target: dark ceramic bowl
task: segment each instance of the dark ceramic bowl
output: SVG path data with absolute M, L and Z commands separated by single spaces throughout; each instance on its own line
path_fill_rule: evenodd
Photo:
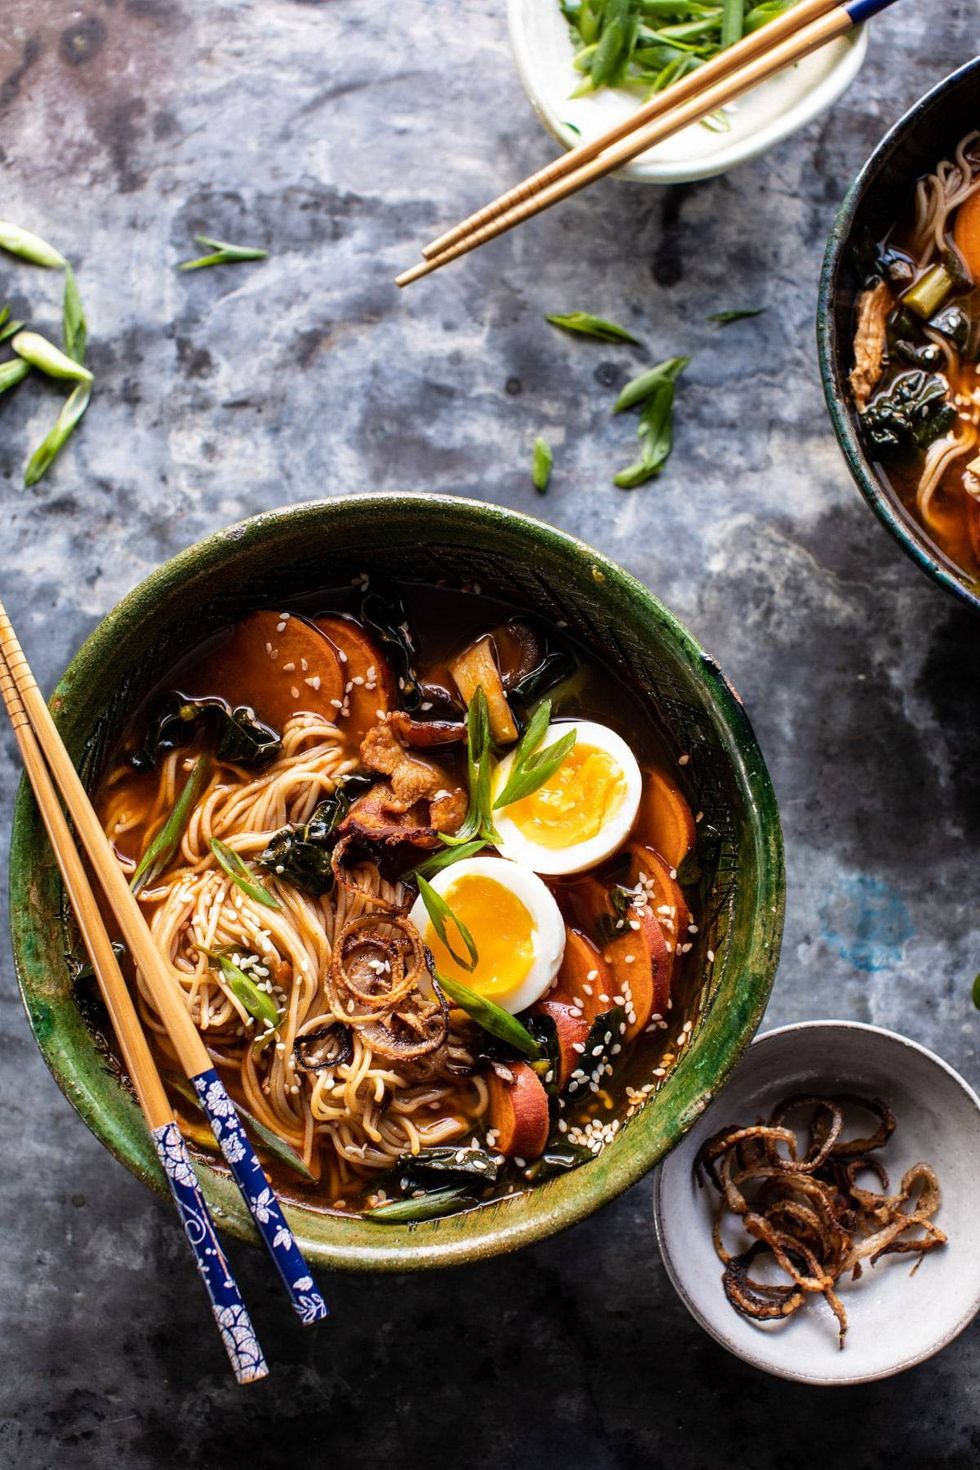
M 980 114 L 980 57 L 953 73 L 919 101 L 882 140 L 849 189 L 830 235 L 820 285 L 817 320 L 821 374 L 830 415 L 849 468 L 868 504 L 916 563 L 939 584 L 975 608 L 980 608 L 980 588 L 935 545 L 926 530 L 908 513 L 876 471 L 859 438 L 856 416 L 848 390 L 855 306 L 862 285 L 855 263 L 855 243 L 869 232 L 872 239 L 881 239 L 896 217 L 906 216 L 916 179 L 949 155 Z
M 164 565 L 123 600 L 84 644 L 53 695 L 52 707 L 68 748 L 90 786 L 97 778 L 114 734 L 162 669 L 205 630 L 254 605 L 349 580 L 353 570 L 372 568 L 395 575 L 478 581 L 555 620 L 561 619 L 644 691 L 674 755 L 689 753 L 690 792 L 721 840 L 699 940 L 706 978 L 690 1043 L 659 1092 L 599 1157 L 571 1174 L 463 1215 L 404 1226 L 387 1226 L 295 1205 L 287 1213 L 309 1259 L 330 1267 L 398 1270 L 449 1265 L 488 1256 L 543 1237 L 586 1216 L 640 1178 L 681 1138 L 722 1085 L 761 1021 L 776 969 L 783 917 L 784 876 L 778 815 L 766 767 L 744 709 L 716 665 L 642 585 L 589 547 L 541 523 L 494 506 L 450 498 L 398 495 L 304 504 L 252 518 L 190 548 Z M 22 785 L 16 806 L 10 869 L 11 922 L 17 971 L 35 1038 L 61 1088 L 96 1135 L 138 1176 L 163 1192 L 163 1180 L 137 1106 L 119 1080 L 107 1042 L 87 1026 L 69 982 L 61 885 L 29 790 Z M 251 1223 L 230 1180 L 202 1165 L 202 1185 L 216 1216 L 234 1233 L 251 1239 Z

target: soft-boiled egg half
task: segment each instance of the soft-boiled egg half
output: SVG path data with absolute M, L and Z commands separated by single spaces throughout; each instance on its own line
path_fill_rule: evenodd
M 494 808 L 493 817 L 500 839 L 497 845 L 503 855 L 542 874 L 555 875 L 582 872 L 609 857 L 625 842 L 637 817 L 642 791 L 642 774 L 633 752 L 618 734 L 606 726 L 587 720 L 567 720 L 550 723 L 537 750 L 542 751 L 573 729 L 577 731 L 575 744 L 549 779 L 534 792 L 502 808 Z M 492 801 L 496 803 L 512 772 L 514 752 L 498 764 L 492 780 Z
M 462 860 L 432 876 L 431 885 L 470 933 L 478 957 L 472 970 L 457 962 L 450 950 L 468 960 L 467 949 L 452 919 L 444 920 L 448 945 L 439 937 L 421 897 L 416 900 L 409 917 L 432 952 L 436 971 L 469 987 L 514 1015 L 528 1008 L 550 988 L 562 963 L 566 933 L 557 902 L 537 874 L 504 858 L 476 857 Z

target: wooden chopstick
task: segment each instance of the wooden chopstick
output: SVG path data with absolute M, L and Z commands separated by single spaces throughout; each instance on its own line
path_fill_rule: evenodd
M 396 284 L 402 288 L 478 247 L 611 172 L 670 135 L 712 113 L 767 78 L 845 33 L 896 0 L 849 0 L 828 10 L 823 6 L 800 27 L 788 33 L 782 22 L 771 22 L 756 34 L 766 37 L 764 50 L 756 48 L 735 67 L 703 83 L 710 64 L 690 76 L 699 86 L 683 91 L 687 100 L 676 101 L 676 83 L 663 94 L 672 102 L 649 122 L 637 126 L 635 113 L 624 136 L 622 124 L 612 131 L 618 140 L 609 145 L 610 133 L 590 146 L 590 156 L 572 171 L 560 173 L 542 186 L 534 186 L 535 176 L 509 193 L 521 195 L 518 204 L 503 205 L 504 196 L 470 219 L 487 221 L 472 228 L 467 220 L 450 233 L 457 241 L 396 277 Z M 431 253 L 441 240 L 426 248 Z
M 213 1223 L 133 1003 L 39 747 L 5 661 L 0 654 L 0 690 L 40 812 L 126 1065 L 169 1185 L 238 1383 L 255 1382 L 268 1374 L 268 1368 Z
M 148 928 L 35 681 L 4 608 L 0 602 L 0 651 L 53 780 L 61 795 L 92 868 L 184 1070 L 194 1090 L 257 1229 L 278 1270 L 294 1308 L 304 1323 L 314 1323 L 329 1313 L 288 1225 L 275 1192 L 269 1183 L 200 1036 Z
M 709 85 L 724 78 L 780 40 L 800 30 L 804 25 L 838 7 L 842 0 L 799 0 L 798 4 L 729 47 L 661 91 L 614 127 L 592 140 L 577 145 L 424 247 L 421 253 L 427 259 L 441 255 L 466 236 L 473 233 L 559 179 L 575 172 L 614 144 L 688 100 L 699 95 Z

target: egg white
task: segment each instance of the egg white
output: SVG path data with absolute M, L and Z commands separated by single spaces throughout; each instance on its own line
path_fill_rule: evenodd
M 556 742 L 571 728 L 577 729 L 577 744 L 600 749 L 608 754 L 622 773 L 626 788 L 622 803 L 593 838 L 563 847 L 551 848 L 535 843 L 508 817 L 506 807 L 494 810 L 493 817 L 499 836 L 498 849 L 506 857 L 539 873 L 551 875 L 568 874 L 584 871 L 609 857 L 626 841 L 637 817 L 642 791 L 642 773 L 632 750 L 615 731 L 599 723 L 587 720 L 565 720 L 551 722 L 538 748 L 539 752 Z M 492 781 L 492 801 L 496 801 L 510 776 L 514 758 L 513 751 L 497 765 Z
M 432 876 L 431 885 L 452 908 L 452 889 L 466 874 L 489 878 L 509 890 L 531 914 L 533 958 L 527 976 L 510 992 L 497 992 L 490 998 L 510 1014 L 518 1014 L 533 1004 L 552 986 L 562 962 L 565 943 L 565 928 L 558 905 L 547 887 L 535 873 L 503 858 L 475 857 L 464 859 Z M 431 933 L 431 924 L 423 900 L 419 896 L 408 915 L 425 942 Z M 447 932 L 458 949 L 458 939 L 451 925 Z M 473 930 L 473 939 L 479 951 L 480 935 Z M 471 983 L 461 976 L 461 983 Z

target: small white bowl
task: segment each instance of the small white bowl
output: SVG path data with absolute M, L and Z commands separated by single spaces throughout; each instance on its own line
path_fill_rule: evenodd
M 769 150 L 835 103 L 858 74 L 867 52 L 868 38 L 864 27 L 851 34 L 826 46 L 738 99 L 730 109 L 731 131 L 717 132 L 700 123 L 685 129 L 624 166 L 616 176 L 639 182 L 665 184 L 694 181 L 720 174 Z M 620 121 L 640 105 L 634 94 L 621 89 L 602 89 L 594 95 L 573 99 L 569 96 L 582 78 L 572 65 L 575 49 L 558 0 L 507 0 L 510 38 L 520 80 L 543 125 L 566 148 L 593 139 Z
M 885 1378 L 922 1362 L 950 1343 L 980 1309 L 980 1100 L 962 1078 L 933 1053 L 896 1033 L 857 1023 L 819 1021 L 774 1030 L 755 1040 L 720 1097 L 663 1163 L 655 1182 L 654 1211 L 658 1240 L 668 1276 L 692 1315 L 721 1345 L 758 1368 L 781 1377 L 818 1386 L 838 1386 Z M 919 1160 L 929 1162 L 937 1172 L 943 1198 L 935 1220 L 948 1235 L 948 1244 L 926 1255 L 913 1275 L 914 1256 L 887 1256 L 855 1282 L 842 1278 L 837 1288 L 849 1316 L 845 1348 L 839 1349 L 836 1322 L 823 1299 L 811 1300 L 785 1323 L 756 1324 L 740 1317 L 722 1290 L 722 1267 L 712 1245 L 711 1228 L 719 1196 L 707 1185 L 700 1187 L 693 1175 L 693 1160 L 704 1139 L 728 1124 L 755 1122 L 787 1095 L 817 1092 L 850 1092 L 883 1098 L 894 1111 L 898 1126 L 880 1156 L 895 1188 L 905 1170 Z

